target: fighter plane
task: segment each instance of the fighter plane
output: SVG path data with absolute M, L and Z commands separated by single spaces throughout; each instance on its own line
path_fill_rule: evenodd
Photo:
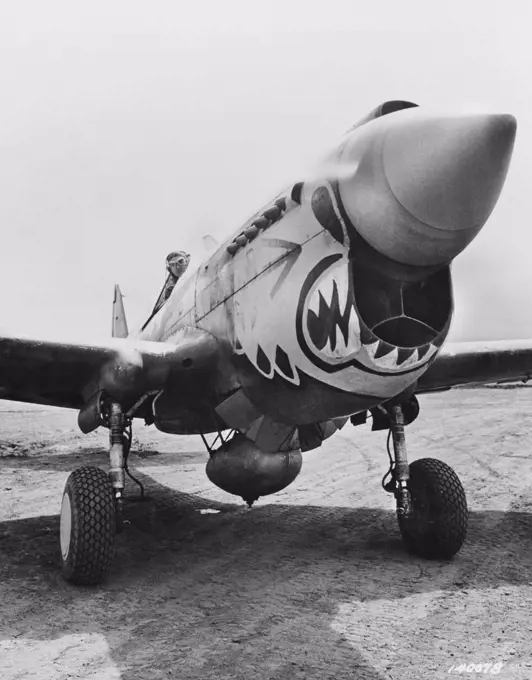
M 465 492 L 455 472 L 442 461 L 426 458 L 408 464 L 404 428 L 419 415 L 418 394 L 474 383 L 526 380 L 532 376 L 532 341 L 445 344 L 453 315 L 452 262 L 482 229 L 496 204 L 506 178 L 516 133 L 516 120 L 508 114 L 436 115 L 408 101 L 390 101 L 381 105 L 351 128 L 311 177 L 296 182 L 274 198 L 222 244 L 201 265 L 164 288 L 151 315 L 138 334 L 129 334 L 120 289 L 115 289 L 112 338 L 102 343 L 71 343 L 0 335 L 0 398 L 77 409 L 79 428 L 86 434 L 102 426 L 109 429 L 109 470 L 88 466 L 73 470 L 66 483 L 60 511 L 60 550 L 64 577 L 75 584 L 99 584 L 110 570 L 116 534 L 120 529 L 132 424 L 137 418 L 175 435 L 201 435 L 210 455 L 205 472 L 213 483 L 252 504 L 257 498 L 283 489 L 297 477 L 302 465 L 302 453 L 320 447 L 323 441 L 348 424 L 359 425 L 371 416 L 373 430 L 388 429 L 389 469 L 382 486 L 395 498 L 399 528 L 407 549 L 424 558 L 451 559 L 460 549 L 466 536 L 468 514 Z

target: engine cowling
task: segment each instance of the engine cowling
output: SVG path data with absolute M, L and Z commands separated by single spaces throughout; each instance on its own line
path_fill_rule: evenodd
M 211 455 L 206 467 L 206 473 L 211 482 L 226 492 L 243 497 L 244 501 L 250 505 L 261 496 L 272 494 L 286 488 L 298 475 L 302 466 L 302 456 L 300 451 L 287 451 L 271 453 L 262 451 L 243 435 L 237 434 L 226 444 Z

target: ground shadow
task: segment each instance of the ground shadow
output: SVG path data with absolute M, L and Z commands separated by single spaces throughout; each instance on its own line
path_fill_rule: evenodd
M 47 451 L 35 454 L 34 452 L 12 455 L 4 453 L 0 459 L 6 465 L 19 469 L 41 470 L 71 472 L 74 468 L 86 465 L 97 465 L 108 466 L 109 454 L 106 448 L 99 446 L 77 446 L 73 447 L 72 451 L 65 452 Z M 134 465 L 137 460 L 148 461 L 160 461 L 164 464 L 172 465 L 194 463 L 206 463 L 208 459 L 208 454 L 205 450 L 193 451 L 182 450 L 174 454 L 162 453 L 155 449 L 144 447 L 136 447 L 131 454 L 131 464 Z
M 170 489 L 138 471 L 151 499 L 144 503 L 128 503 L 125 512 L 127 527 L 119 537 L 116 558 L 109 580 L 97 589 L 76 588 L 64 583 L 60 575 L 57 540 L 58 517 L 45 516 L 0 523 L 0 552 L 4 605 L 2 637 L 51 641 L 76 632 L 102 634 L 107 641 L 112 658 L 123 680 L 166 677 L 193 678 L 356 678 L 369 679 L 396 677 L 377 670 L 330 625 L 341 604 L 347 601 L 392 600 L 434 590 L 482 589 L 530 583 L 532 572 L 532 516 L 519 512 L 471 512 L 469 536 L 462 552 L 450 563 L 424 561 L 405 553 L 397 529 L 394 512 L 368 508 L 260 505 L 249 512 L 241 503 L 220 503 Z M 473 566 L 468 556 L 472 551 L 482 556 Z

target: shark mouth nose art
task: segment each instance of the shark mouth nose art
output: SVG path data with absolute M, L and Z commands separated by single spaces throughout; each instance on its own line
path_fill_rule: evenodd
M 450 289 L 444 294 L 451 282 L 447 270 L 440 271 L 421 282 L 405 282 L 389 279 L 359 267 L 345 255 L 337 254 L 324 258 L 309 275 L 301 294 L 296 325 L 301 347 L 308 358 L 325 371 L 334 372 L 353 366 L 372 373 L 400 373 L 414 370 L 431 359 L 442 344 L 449 326 L 452 309 Z M 418 302 L 428 296 L 434 307 Z

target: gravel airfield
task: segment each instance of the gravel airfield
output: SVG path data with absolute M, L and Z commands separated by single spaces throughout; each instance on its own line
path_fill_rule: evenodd
M 428 679 L 458 676 L 496 676 L 510 680 L 532 679 L 532 389 L 469 389 L 421 397 L 421 417 L 406 430 L 410 458 L 439 457 L 454 467 L 466 488 L 470 510 L 470 531 L 462 551 L 450 562 L 428 562 L 405 553 L 397 528 L 393 499 L 380 488 L 387 466 L 386 433 L 348 425 L 318 450 L 305 454 L 302 473 L 286 491 L 258 501 L 252 510 L 210 484 L 204 472 L 207 456 L 199 437 L 171 437 L 137 424 L 130 467 L 146 485 L 149 500 L 137 502 L 138 489 L 130 483 L 125 530 L 117 539 L 117 552 L 111 575 L 100 588 L 78 588 L 64 582 L 59 571 L 58 515 L 64 483 L 71 469 L 86 464 L 107 465 L 107 431 L 84 436 L 77 429 L 76 412 L 0 402 L 0 679 L 49 680 L 76 678 L 95 680 L 222 679 Z

